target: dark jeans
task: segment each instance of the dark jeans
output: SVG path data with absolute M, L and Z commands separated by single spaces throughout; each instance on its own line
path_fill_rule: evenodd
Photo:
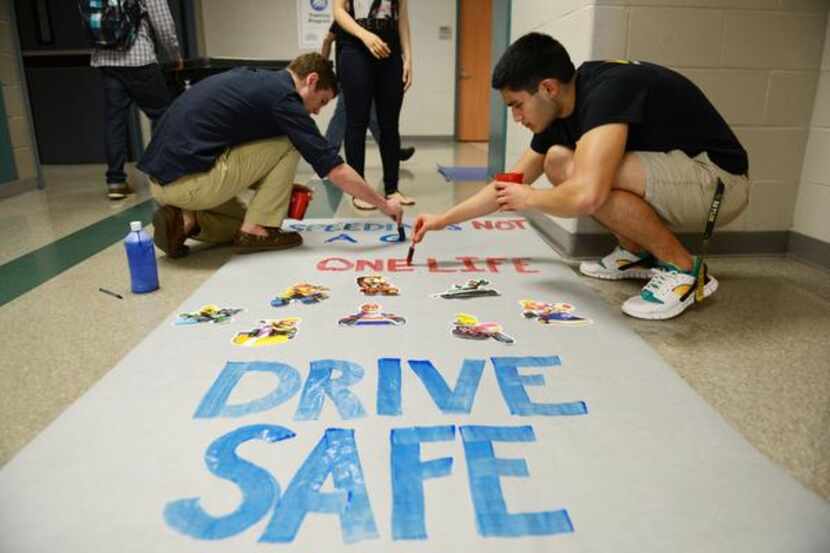
M 343 94 L 340 94 L 337 99 L 334 113 L 329 122 L 325 133 L 325 137 L 329 143 L 336 147 L 339 152 L 343 143 L 346 130 L 346 118 L 345 103 L 343 99 Z M 376 143 L 380 145 L 380 131 L 374 106 L 370 112 L 370 117 L 368 127 Z
M 135 67 L 101 67 L 105 93 L 107 126 L 106 137 L 106 152 L 108 169 L 106 173 L 106 183 L 124 183 L 127 178 L 123 168 L 127 159 L 129 110 L 133 101 L 149 117 L 154 127 L 172 101 L 158 63 L 145 66 Z
M 387 59 L 375 59 L 363 44 L 355 39 L 343 40 L 339 47 L 338 70 L 341 76 L 340 84 L 344 95 L 347 124 L 345 139 L 345 151 L 348 164 L 364 177 L 365 165 L 365 139 L 373 101 L 376 109 L 380 132 L 380 151 L 383 167 L 384 190 L 387 195 L 398 191 L 400 145 L 399 120 L 403 96 L 403 85 L 402 80 L 403 66 L 399 42 L 387 41 L 393 51 Z

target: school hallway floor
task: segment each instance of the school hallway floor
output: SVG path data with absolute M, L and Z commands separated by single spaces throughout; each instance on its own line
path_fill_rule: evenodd
M 195 247 L 195 254 L 180 260 L 158 259 L 161 291 L 145 295 L 130 294 L 126 260 L 120 239 L 128 230 L 128 220 L 140 219 L 148 223 L 153 212 L 148 190 L 137 172 L 131 174 L 137 194 L 117 203 L 105 198 L 102 166 L 45 166 L 46 189 L 0 198 L 0 340 L 3 344 L 0 377 L 3 398 L 0 404 L 0 467 L 83 394 L 232 256 L 229 247 Z M 715 257 L 708 262 L 722 286 L 711 299 L 670 322 L 626 321 L 715 409 L 761 451 L 813 491 L 830 501 L 830 279 L 827 272 L 786 257 Z M 416 198 L 419 204 L 406 210 L 407 217 L 443 210 L 478 190 L 483 183 L 448 183 L 436 172 L 436 164 L 478 166 L 487 165 L 487 144 L 418 141 L 415 157 L 402 164 L 401 191 Z M 636 282 L 610 282 L 582 279 L 615 309 L 643 284 Z M 337 197 L 318 198 L 316 215 L 342 218 L 379 217 L 377 212 L 357 212 L 346 198 L 336 206 Z M 367 172 L 368 181 L 379 184 L 381 171 L 376 147 L 369 145 Z M 298 183 L 315 179 L 308 165 L 301 164 Z M 101 287 L 124 295 L 122 300 L 98 291 Z

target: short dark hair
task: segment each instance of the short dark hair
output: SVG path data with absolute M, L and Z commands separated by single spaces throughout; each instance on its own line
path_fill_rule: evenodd
M 302 79 L 312 73 L 318 73 L 317 89 L 327 89 L 332 91 L 335 97 L 338 93 L 337 77 L 332 63 L 317 52 L 310 52 L 296 57 L 287 68 L 298 77 Z
M 562 44 L 552 37 L 541 33 L 532 32 L 521 37 L 508 47 L 494 69 L 491 84 L 492 88 L 499 90 L 506 89 L 514 91 L 525 91 L 532 94 L 537 92 L 539 84 L 544 79 L 553 78 L 564 83 L 570 82 L 576 71 L 567 51 Z

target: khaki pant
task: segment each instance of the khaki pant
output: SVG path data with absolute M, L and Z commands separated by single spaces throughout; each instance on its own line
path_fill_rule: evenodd
M 247 143 L 229 149 L 220 156 L 209 171 L 185 176 L 163 186 L 150 179 L 151 195 L 162 205 L 170 205 L 195 212 L 197 223 L 202 231 L 194 239 L 214 243 L 226 243 L 232 241 L 243 222 L 270 227 L 279 227 L 287 213 L 294 179 L 300 155 L 286 136 Z M 235 196 L 249 188 L 256 190 L 247 210 Z
M 642 162 L 646 170 L 646 180 L 645 199 L 666 222 L 673 227 L 702 231 L 705 226 L 716 188 L 718 178 L 725 184 L 724 194 L 717 221 L 717 226 L 725 225 L 737 218 L 749 203 L 749 178 L 745 175 L 737 175 L 726 172 L 709 159 L 708 154 L 704 152 L 692 158 L 680 150 L 673 150 L 667 153 L 638 151 L 634 152 Z

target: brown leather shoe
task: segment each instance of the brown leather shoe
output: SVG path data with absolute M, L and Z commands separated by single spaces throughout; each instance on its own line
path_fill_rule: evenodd
M 189 254 L 189 248 L 183 244 L 187 237 L 185 230 L 184 222 L 181 209 L 169 205 L 165 205 L 158 208 L 153 216 L 154 233 L 153 238 L 155 245 L 164 252 L 171 258 L 180 258 Z
M 107 183 L 107 195 L 110 200 L 118 200 L 125 199 L 129 195 L 135 192 L 128 182 L 120 182 L 118 183 Z
M 259 236 L 239 231 L 234 240 L 234 252 L 240 254 L 252 253 L 260 251 L 289 249 L 300 246 L 303 241 L 299 233 L 291 231 L 283 231 L 277 228 L 268 228 L 268 236 Z

